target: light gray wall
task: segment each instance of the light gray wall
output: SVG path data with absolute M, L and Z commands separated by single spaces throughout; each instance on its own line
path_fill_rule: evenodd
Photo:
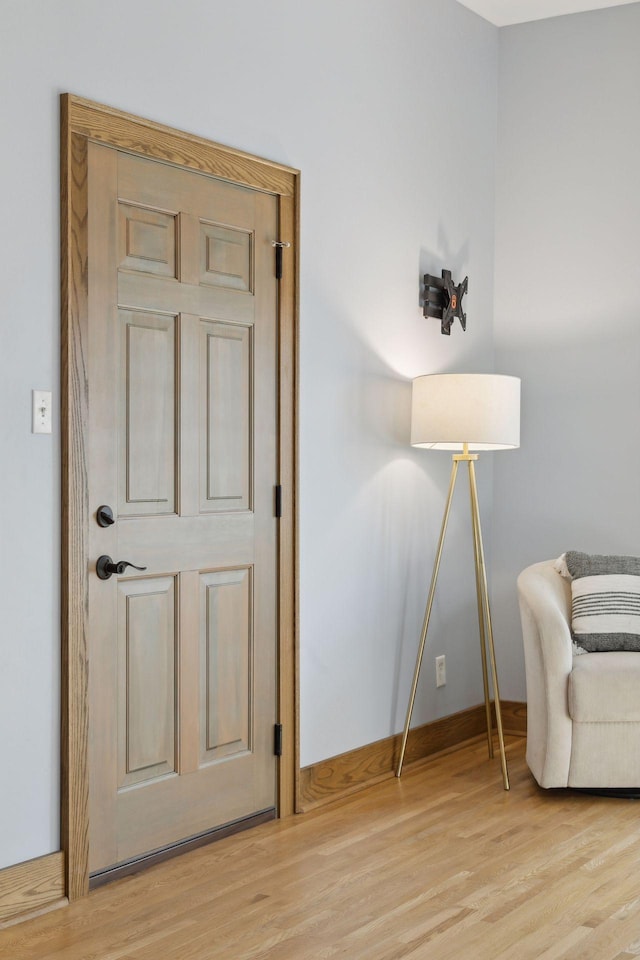
M 556 556 L 567 549 L 636 554 L 640 552 L 640 240 L 640 3 L 500 30 L 499 133 L 496 222 L 496 364 L 523 378 L 522 447 L 516 453 L 496 459 L 493 576 L 494 608 L 507 697 L 525 698 L 519 622 L 513 587 L 514 574 L 532 562 Z
M 449 471 L 449 457 L 408 448 L 409 379 L 423 372 L 492 369 L 494 168 L 496 129 L 497 30 L 451 0 L 239 0 L 235 2 L 188 0 L 3 0 L 0 70 L 4 207 L 0 260 L 3 267 L 2 379 L 1 566 L 0 724 L 5 777 L 0 788 L 0 866 L 50 852 L 58 847 L 59 575 L 59 427 L 50 438 L 30 434 L 30 389 L 52 389 L 59 401 L 58 94 L 66 90 L 298 167 L 303 171 L 300 404 L 300 610 L 302 763 L 307 764 L 391 734 L 401 727 Z M 418 723 L 478 703 L 482 694 L 477 658 L 467 653 L 468 634 L 476 635 L 473 590 L 460 602 L 459 583 L 470 574 L 467 501 L 462 493 L 455 513 L 434 624 L 428 674 L 415 712 Z M 470 279 L 468 332 L 441 337 L 438 323 L 420 317 L 419 277 L 444 267 Z M 432 656 L 444 652 L 448 658 L 448 685 L 435 694 Z M 491 463 L 488 457 L 481 486 L 490 527 Z

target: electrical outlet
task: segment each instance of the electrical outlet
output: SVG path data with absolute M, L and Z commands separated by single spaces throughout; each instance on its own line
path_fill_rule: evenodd
M 436 672 L 436 687 L 441 687 L 446 685 L 446 658 L 444 654 L 435 658 Z

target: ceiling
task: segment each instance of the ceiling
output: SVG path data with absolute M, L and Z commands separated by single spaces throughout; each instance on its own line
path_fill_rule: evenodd
M 519 23 L 586 11 L 611 7 L 638 1 L 636 0 L 457 0 L 463 5 L 499 27 Z

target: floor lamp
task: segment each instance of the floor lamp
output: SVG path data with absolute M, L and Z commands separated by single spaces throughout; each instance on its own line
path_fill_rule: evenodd
M 498 682 L 474 464 L 478 457 L 477 451 L 512 449 L 519 446 L 520 420 L 520 380 L 514 377 L 482 374 L 441 374 L 421 376 L 413 380 L 411 439 L 412 445 L 431 449 L 454 451 L 449 488 L 427 602 L 396 774 L 401 775 L 441 558 L 459 464 L 465 462 L 468 466 L 478 614 L 489 758 L 493 757 L 492 719 L 487 660 L 487 646 L 494 694 L 497 733 L 500 747 L 504 790 L 510 790 L 505 751 Z

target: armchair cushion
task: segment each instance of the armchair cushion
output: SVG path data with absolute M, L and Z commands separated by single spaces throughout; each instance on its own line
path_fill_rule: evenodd
M 569 713 L 574 723 L 631 722 L 640 722 L 640 658 L 634 652 L 619 652 L 597 653 L 575 659 L 568 681 L 568 699 Z

